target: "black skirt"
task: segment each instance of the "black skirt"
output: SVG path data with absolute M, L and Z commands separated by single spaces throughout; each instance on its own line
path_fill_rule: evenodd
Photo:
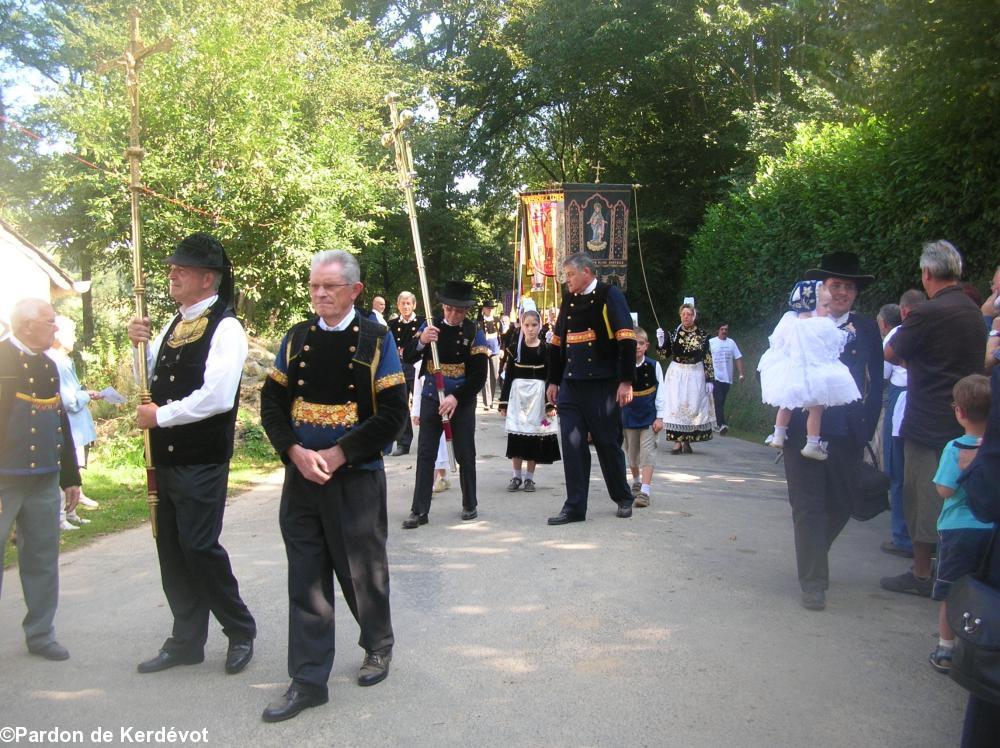
M 558 438 L 555 434 L 539 436 L 516 434 L 508 434 L 506 457 L 511 458 L 517 458 L 542 464 L 551 464 L 561 459 Z

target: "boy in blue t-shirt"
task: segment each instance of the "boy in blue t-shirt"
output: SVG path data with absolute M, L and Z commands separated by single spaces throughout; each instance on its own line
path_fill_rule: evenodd
M 939 643 L 929 658 L 931 665 L 940 672 L 948 673 L 951 666 L 955 637 L 946 620 L 946 600 L 952 584 L 964 575 L 975 573 L 980 567 L 993 533 L 994 525 L 977 520 L 968 506 L 964 489 L 957 484 L 963 468 L 969 464 L 980 444 L 986 427 L 991 399 L 990 380 L 979 374 L 964 377 L 955 384 L 953 391 L 955 417 L 965 430 L 965 435 L 949 442 L 943 450 L 938 469 L 933 480 L 944 502 L 937 524 L 939 537 L 937 576 L 934 583 L 932 597 L 941 602 L 939 610 Z

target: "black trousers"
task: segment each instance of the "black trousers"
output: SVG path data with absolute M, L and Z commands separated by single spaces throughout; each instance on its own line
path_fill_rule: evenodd
M 319 485 L 303 478 L 294 464 L 286 467 L 279 514 L 279 521 L 288 562 L 289 627 L 288 640 L 288 673 L 295 683 L 312 692 L 325 694 L 335 655 L 334 574 L 351 612 L 360 627 L 359 645 L 367 651 L 379 650 L 394 644 L 390 613 L 388 563 L 386 551 L 387 527 L 386 486 L 384 470 L 350 471 L 334 475 L 325 485 Z
M 207 637 L 210 610 L 222 626 L 224 634 L 231 639 L 255 638 L 257 632 L 255 621 L 240 595 L 227 552 L 218 541 L 222 530 L 228 479 L 229 463 L 215 464 L 156 467 L 158 497 L 157 515 L 158 527 L 156 542 L 163 588 L 174 619 L 172 634 L 163 645 L 164 651 L 184 655 L 202 654 Z
M 725 382 L 715 381 L 713 391 L 713 396 L 715 407 L 717 425 L 720 427 L 726 424 L 725 413 L 724 409 L 727 396 L 731 385 Z
M 613 379 L 572 381 L 565 378 L 559 390 L 557 403 L 563 454 L 563 462 L 567 496 L 563 509 L 573 515 L 583 517 L 587 511 L 591 464 L 591 458 L 587 438 L 589 433 L 599 461 L 603 477 L 611 500 L 617 503 L 631 505 L 633 500 L 626 476 L 625 456 L 622 449 L 623 433 L 620 409 L 616 398 L 619 382 Z
M 408 414 L 402 429 L 396 440 L 397 447 L 408 451 L 411 447 L 413 436 L 413 429 L 412 422 Z M 408 395 L 413 397 L 415 382 L 415 371 L 413 365 L 404 363 L 403 369 Z
M 828 553 L 834 541 L 843 529 L 850 517 L 852 499 L 859 488 L 858 477 L 863 455 L 863 447 L 850 437 L 835 437 L 828 440 L 828 460 L 820 461 L 803 457 L 799 452 L 806 442 L 803 432 L 792 432 L 784 445 L 784 465 L 792 513 L 798 575 L 801 589 L 806 592 L 825 591 L 829 586 Z
M 437 398 L 422 397 L 421 402 L 415 483 L 411 511 L 417 514 L 427 514 L 430 510 L 434 477 L 434 468 L 443 427 Z M 463 509 L 477 508 L 475 428 L 475 416 L 476 400 L 458 405 L 451 419 L 454 452 L 459 469 Z

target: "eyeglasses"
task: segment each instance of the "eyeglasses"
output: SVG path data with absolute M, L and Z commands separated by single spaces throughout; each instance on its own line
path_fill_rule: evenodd
M 315 292 L 319 291 L 321 289 L 331 292 L 337 288 L 354 286 L 354 283 L 327 283 L 323 284 L 310 284 L 310 291 Z

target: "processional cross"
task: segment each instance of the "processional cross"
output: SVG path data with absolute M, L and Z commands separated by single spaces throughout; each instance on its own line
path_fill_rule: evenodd
M 145 277 L 142 270 L 141 231 L 139 208 L 139 194 L 141 189 L 140 163 L 146 153 L 139 144 L 139 71 L 145 58 L 152 54 L 169 50 L 174 42 L 166 37 L 150 47 L 143 47 L 139 38 L 139 10 L 133 6 L 129 11 L 130 33 L 129 44 L 121 58 L 105 62 L 98 67 L 98 74 L 104 74 L 116 66 L 124 66 L 130 111 L 129 145 L 125 152 L 130 168 L 131 226 L 134 294 L 136 317 L 146 318 L 145 287 Z M 149 431 L 143 430 L 147 483 L 147 502 L 149 507 L 152 533 L 155 539 L 157 532 L 156 509 L 158 502 Z M 137 347 L 138 366 L 141 403 L 151 403 L 147 366 L 147 345 L 141 342 Z
M 600 174 L 602 170 L 606 170 L 606 167 L 602 167 L 599 159 L 596 166 L 592 167 L 596 174 L 595 183 L 599 184 L 601 180 L 600 179 Z

